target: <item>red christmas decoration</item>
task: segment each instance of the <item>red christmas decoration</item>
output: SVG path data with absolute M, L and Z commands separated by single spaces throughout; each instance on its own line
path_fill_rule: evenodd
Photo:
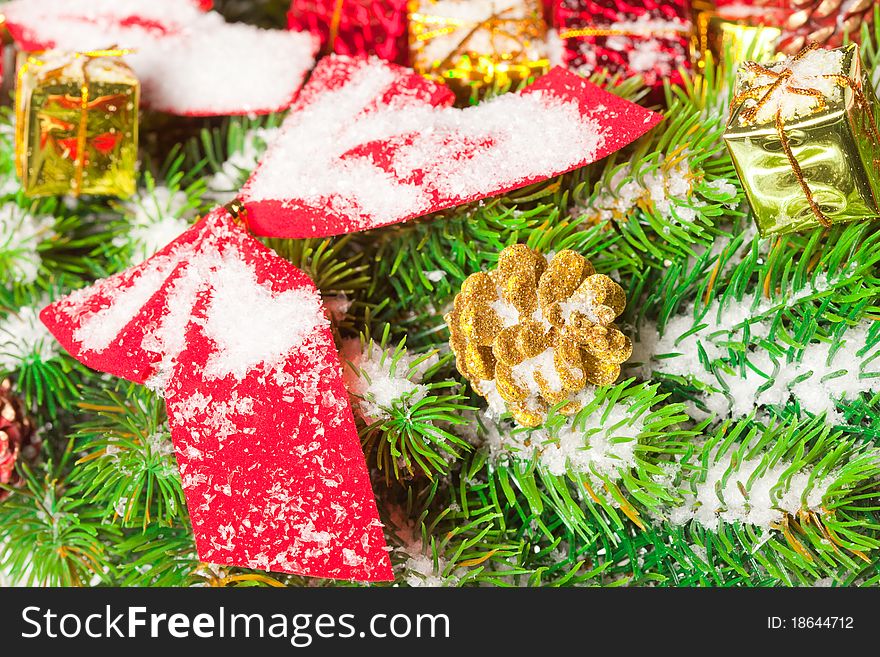
M 42 311 L 42 321 L 73 356 L 88 366 L 161 390 L 165 394 L 174 443 L 200 558 L 209 562 L 316 576 L 371 581 L 392 579 L 387 551 L 330 329 L 317 290 L 308 277 L 259 243 L 223 209 L 217 209 L 143 263 L 57 301 Z M 235 210 L 255 233 L 280 236 L 331 235 L 384 225 L 537 182 L 610 154 L 655 125 L 661 117 L 597 88 L 559 68 L 520 95 L 510 94 L 468 110 L 451 109 L 452 92 L 409 70 L 378 60 L 332 56 L 321 62 Z M 258 192 L 280 180 L 282 194 L 266 201 Z M 303 195 L 310 186 L 318 190 L 313 197 Z
M 20 461 L 32 464 L 39 453 L 41 441 L 33 424 L 25 412 L 23 401 L 14 393 L 10 379 L 0 379 L 0 484 L 15 486 L 19 486 L 23 483 L 22 478 L 16 468 L 16 464 Z M 0 503 L 12 494 L 5 489 L 0 489 Z
M 307 73 L 313 65 L 319 43 L 310 35 L 281 30 L 266 30 L 247 25 L 226 23 L 218 13 L 206 10 L 211 5 L 201 0 L 18 0 L 3 6 L 9 32 L 21 49 L 31 51 L 55 48 L 71 51 L 92 51 L 113 47 L 133 50 L 125 59 L 142 83 L 142 102 L 150 108 L 174 114 L 207 116 L 273 112 L 284 109 L 292 103 Z
M 392 575 L 367 469 L 341 375 L 341 367 L 318 291 L 308 277 L 251 237 L 222 209 L 213 212 L 145 263 L 54 303 L 42 311 L 41 319 L 72 355 L 89 365 L 138 382 L 148 382 L 165 392 L 173 440 L 200 558 L 208 562 L 313 576 L 366 581 L 387 581 Z
M 262 162 L 244 188 L 241 197 L 248 210 L 248 226 L 259 235 L 294 238 L 335 235 L 380 227 L 503 193 L 559 175 L 605 157 L 639 137 L 661 120 L 661 116 L 613 95 L 562 69 L 555 69 L 519 94 L 506 94 L 468 109 L 451 109 L 452 95 L 410 71 L 384 62 L 335 56 L 322 59 Z
M 556 28 L 565 45 L 565 60 L 569 68 L 588 75 L 603 69 L 626 78 L 641 75 L 646 85 L 659 91 L 667 79 L 674 84 L 682 84 L 679 68 L 690 69 L 690 54 L 692 31 L 689 0 L 556 0 L 554 18 Z
M 293 0 L 288 15 L 289 29 L 311 33 L 319 38 L 324 51 L 353 56 L 366 55 L 376 55 L 385 60 L 407 66 L 409 60 L 408 43 L 407 0 Z

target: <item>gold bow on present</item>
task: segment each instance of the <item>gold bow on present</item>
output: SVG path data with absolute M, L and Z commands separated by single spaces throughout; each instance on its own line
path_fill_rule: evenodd
M 419 10 L 426 3 L 413 0 L 410 4 L 410 29 L 414 66 L 425 75 L 434 75 L 478 87 L 494 80 L 500 85 L 510 82 L 526 80 L 532 76 L 542 74 L 549 69 L 549 58 L 542 55 L 532 60 L 525 54 L 530 40 L 543 40 L 546 35 L 546 27 L 537 8 L 532 11 L 533 16 L 521 17 L 523 2 L 515 3 L 506 8 L 494 11 L 487 17 L 477 20 L 468 20 L 439 15 Z M 420 61 L 418 56 L 426 44 L 435 39 L 453 35 L 459 32 L 463 34 L 451 47 L 443 59 L 430 62 Z M 474 38 L 483 33 L 490 34 L 491 52 L 479 52 L 473 45 Z M 520 12 L 520 17 L 510 16 L 514 12 Z
M 66 53 L 63 57 L 49 63 L 40 57 L 43 53 L 30 53 L 17 72 L 16 132 L 16 170 L 21 179 L 25 179 L 26 115 L 28 108 L 28 95 L 24 82 L 32 73 L 39 84 L 54 83 L 75 75 L 79 77 L 79 93 L 75 96 L 71 94 L 48 95 L 48 101 L 69 109 L 77 106 L 80 110 L 79 120 L 75 124 L 50 117 L 40 117 L 41 145 L 50 143 L 66 157 L 73 156 L 74 170 L 71 193 L 75 196 L 79 194 L 82 187 L 84 172 L 87 163 L 88 129 L 89 112 L 96 109 L 112 107 L 126 101 L 122 94 L 104 95 L 93 98 L 88 67 L 98 59 L 109 57 L 121 57 L 134 51 L 111 48 L 102 50 Z M 74 138 L 68 139 L 57 138 L 56 132 L 72 130 L 76 131 Z M 100 149 L 104 148 L 102 142 L 94 144 Z
M 796 74 L 791 66 L 818 48 L 818 44 L 811 44 L 790 59 L 772 69 L 755 62 L 745 62 L 741 69 L 754 76 L 753 84 L 739 91 L 732 101 L 731 110 L 740 109 L 738 116 L 741 126 L 752 126 L 773 121 L 783 151 L 815 217 L 822 226 L 830 227 L 832 223 L 817 203 L 801 168 L 792 150 L 789 139 L 785 131 L 785 118 L 783 114 L 783 102 L 798 97 L 809 97 L 814 100 L 808 114 L 816 114 L 828 108 L 827 97 L 820 89 L 806 86 L 797 86 L 791 80 Z M 851 89 L 856 102 L 869 118 L 867 122 L 868 130 L 876 145 L 880 145 L 880 133 L 872 110 L 859 82 L 841 73 L 811 75 L 816 80 L 827 80 L 837 87 Z M 874 165 L 880 167 L 880 161 L 875 159 Z M 751 104 L 742 110 L 744 103 Z M 777 110 L 772 111 L 774 102 Z

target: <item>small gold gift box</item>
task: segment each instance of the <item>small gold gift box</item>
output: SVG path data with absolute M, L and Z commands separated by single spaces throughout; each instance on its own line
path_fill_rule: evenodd
M 26 195 L 33 197 L 66 194 L 89 194 L 127 197 L 135 192 L 137 160 L 139 82 L 130 69 L 120 58 L 124 51 L 108 50 L 80 53 L 53 51 L 23 55 L 16 78 L 16 168 Z
M 729 121 L 724 137 L 761 233 L 766 236 L 880 217 L 880 106 L 860 61 L 858 46 L 828 50 L 811 47 L 780 63 L 763 65 L 748 61 L 740 67 Z
M 519 86 L 532 81 L 549 70 L 550 66 L 545 38 L 546 29 L 541 0 L 411 0 L 409 4 L 410 52 L 413 67 L 428 78 L 448 85 L 455 93 L 460 103 L 477 102 L 488 90 Z
M 704 57 L 706 52 L 711 52 L 715 61 L 732 67 L 749 60 L 765 62 L 777 59 L 783 59 L 785 55 L 777 55 L 776 47 L 782 36 L 782 29 L 778 26 L 782 24 L 784 17 L 780 10 L 770 7 L 756 7 L 748 5 L 735 5 L 716 8 L 705 3 L 695 3 L 695 29 L 699 47 L 699 53 Z

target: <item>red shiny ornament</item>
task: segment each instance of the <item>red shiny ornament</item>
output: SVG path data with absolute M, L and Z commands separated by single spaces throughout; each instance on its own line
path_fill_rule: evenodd
M 319 38 L 324 51 L 353 56 L 376 55 L 385 60 L 404 65 L 409 63 L 408 44 L 407 0 L 293 0 L 288 15 L 288 29 L 309 32 Z
M 15 486 L 21 485 L 22 479 L 16 468 L 16 463 L 22 459 L 26 462 L 33 462 L 38 454 L 41 442 L 30 420 L 24 412 L 22 401 L 12 391 L 11 381 L 3 378 L 0 382 L 0 484 Z M 10 495 L 9 491 L 0 489 L 0 502 Z
M 643 78 L 645 85 L 654 89 L 653 99 L 657 99 L 666 79 L 673 84 L 682 84 L 682 77 L 678 68 L 690 69 L 691 27 L 690 5 L 687 0 L 556 0 L 554 18 L 556 28 L 565 45 L 565 61 L 570 68 L 586 75 L 604 69 L 625 79 L 639 75 Z

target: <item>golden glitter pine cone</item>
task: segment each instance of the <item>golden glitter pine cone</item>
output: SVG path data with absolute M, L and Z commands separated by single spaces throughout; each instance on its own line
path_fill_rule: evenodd
M 36 435 L 33 425 L 24 412 L 23 405 L 20 399 L 11 392 L 11 382 L 7 379 L 0 381 L 0 483 L 15 486 L 20 484 L 20 478 L 15 469 L 16 462 L 21 458 L 25 458 L 30 461 L 34 460 L 39 451 L 39 439 Z M 0 502 L 9 496 L 8 491 L 0 489 Z
M 568 401 L 561 411 L 574 414 L 582 405 L 573 398 L 589 384 L 609 385 L 618 379 L 621 364 L 632 354 L 632 342 L 612 323 L 624 310 L 626 303 L 625 291 L 607 276 L 597 273 L 589 261 L 574 251 L 566 250 L 557 253 L 549 262 L 539 253 L 523 245 L 512 245 L 501 252 L 496 269 L 471 275 L 463 284 L 452 311 L 445 318 L 450 330 L 450 342 L 459 369 L 480 395 L 489 398 L 495 390 L 520 425 L 536 426 L 544 422 L 549 406 Z
M 783 33 L 781 40 L 777 46 L 778 51 L 790 55 L 795 55 L 810 43 L 816 43 L 831 48 L 843 45 L 844 36 L 849 34 L 850 40 L 857 40 L 863 23 L 873 21 L 875 0 L 788 0 L 784 5 L 789 11 L 782 27 Z M 779 0 L 760 0 L 754 4 L 766 6 L 779 6 Z

